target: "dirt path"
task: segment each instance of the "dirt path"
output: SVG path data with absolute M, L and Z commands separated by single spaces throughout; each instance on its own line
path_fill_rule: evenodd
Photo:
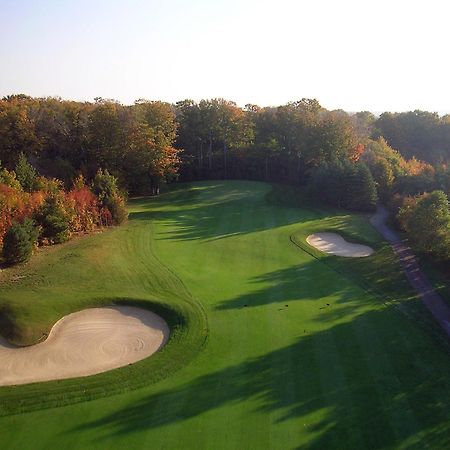
M 389 243 L 397 256 L 410 284 L 419 295 L 425 305 L 449 337 L 450 337 L 450 308 L 436 292 L 425 274 L 420 268 L 417 259 L 410 248 L 406 245 L 396 233 L 385 224 L 389 214 L 385 207 L 378 206 L 377 211 L 370 220 L 371 224 L 378 230 Z
M 127 365 L 136 362 L 149 356 L 158 350 L 167 342 L 169 335 L 168 325 L 161 317 L 147 310 L 129 306 L 114 306 L 116 307 L 91 308 L 65 316 L 54 325 L 48 337 L 44 342 L 28 347 L 15 347 L 0 338 L 0 386 L 21 384 L 91 375 Z

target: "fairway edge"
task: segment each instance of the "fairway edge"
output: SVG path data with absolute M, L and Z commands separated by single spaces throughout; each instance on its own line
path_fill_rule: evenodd
M 192 299 L 180 301 L 175 304 L 135 298 L 110 298 L 93 301 L 94 305 L 104 306 L 106 304 L 132 306 L 149 310 L 161 317 L 168 324 L 170 331 L 170 336 L 165 346 L 148 358 L 143 359 L 133 364 L 90 376 L 43 382 L 14 386 L 6 386 L 0 387 L 0 416 L 16 414 L 37 410 L 63 406 L 70 404 L 83 402 L 127 392 L 153 384 L 170 376 L 193 360 L 207 343 L 208 335 L 208 326 L 206 314 L 200 304 Z

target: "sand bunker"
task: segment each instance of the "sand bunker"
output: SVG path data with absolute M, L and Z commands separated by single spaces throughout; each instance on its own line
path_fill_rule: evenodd
M 323 252 L 339 256 L 348 257 L 366 257 L 371 255 L 374 251 L 372 248 L 365 245 L 351 243 L 346 241 L 343 237 L 335 233 L 327 233 L 318 233 L 310 235 L 306 240 L 308 244 Z
M 88 309 L 68 315 L 57 322 L 44 342 L 28 347 L 15 347 L 0 338 L 0 386 L 21 384 L 91 375 L 127 365 L 145 358 L 157 351 L 167 342 L 169 335 L 168 325 L 162 318 L 147 310 L 129 306 L 116 306 Z

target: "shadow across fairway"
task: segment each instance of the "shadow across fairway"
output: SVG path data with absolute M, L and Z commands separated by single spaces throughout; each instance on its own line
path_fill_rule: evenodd
M 294 419 L 297 430 L 299 448 L 327 449 L 332 448 L 379 449 L 392 448 L 402 444 L 410 448 L 447 448 L 450 444 L 450 387 L 448 355 L 421 333 L 402 322 L 398 315 L 386 308 L 381 311 L 364 313 L 353 320 L 313 334 L 301 335 L 293 344 L 239 364 L 218 369 L 179 386 L 154 393 L 129 406 L 77 427 L 71 431 L 95 429 L 99 441 L 113 436 L 118 437 L 174 424 L 202 415 L 202 431 L 209 434 L 205 412 L 230 406 L 219 414 L 234 414 L 232 405 L 246 402 L 249 415 L 252 411 L 267 412 L 268 421 L 261 423 L 261 429 L 250 431 L 255 434 L 255 444 L 263 445 L 265 433 L 272 426 Z M 286 443 L 279 441 L 279 448 L 283 448 Z M 214 430 L 220 429 L 216 423 Z
M 248 282 L 250 286 L 265 286 L 252 292 L 244 294 L 235 298 L 223 300 L 215 309 L 220 310 L 230 310 L 278 303 L 282 304 L 287 302 L 321 299 L 331 296 L 339 296 L 338 303 L 345 303 L 350 299 L 355 299 L 355 289 L 359 289 L 361 293 L 356 303 L 359 307 L 376 302 L 381 303 L 408 302 L 408 309 L 422 313 L 425 313 L 424 309 L 416 306 L 420 301 L 407 285 L 403 283 L 396 283 L 400 277 L 394 276 L 391 271 L 397 267 L 387 266 L 389 276 L 387 276 L 383 268 L 377 270 L 376 263 L 380 261 L 375 260 L 360 262 L 356 268 L 353 261 L 334 264 L 335 258 L 330 264 L 328 257 L 316 259 L 312 258 L 297 265 L 251 278 Z M 342 316 L 346 316 L 346 311 L 342 309 Z M 355 301 L 349 308 L 353 310 Z M 333 319 L 339 318 L 333 315 Z
M 179 184 L 172 184 L 169 190 L 157 196 L 150 196 L 134 197 L 129 200 L 129 206 L 133 209 L 147 209 L 170 204 L 176 206 L 188 204 L 194 204 L 200 192 L 200 189 L 194 189 L 193 185 L 189 183 L 181 183 Z
M 131 203 L 132 211 L 129 216 L 130 220 L 156 220 L 160 223 L 169 225 L 157 239 L 184 240 L 208 240 L 217 239 L 271 229 L 277 227 L 317 219 L 320 214 L 304 210 L 295 210 L 269 205 L 264 198 L 265 190 L 256 190 L 254 185 L 242 182 L 237 186 L 233 183 L 223 182 L 196 188 L 186 193 L 175 192 L 166 194 L 159 199 L 136 199 Z M 208 194 L 203 196 L 197 192 L 199 189 L 206 190 Z
M 351 314 L 369 304 L 373 305 L 376 300 L 371 296 L 362 291 L 360 296 L 355 296 L 356 287 L 350 286 L 319 260 L 312 259 L 301 264 L 252 278 L 249 282 L 250 286 L 265 286 L 254 291 L 239 296 L 233 299 L 224 300 L 216 306 L 215 310 L 228 310 L 259 307 L 264 305 L 277 304 L 281 307 L 298 302 L 316 301 L 316 310 L 320 310 L 327 314 L 322 315 L 323 319 L 331 322 Z M 335 299 L 332 304 L 328 303 L 331 298 Z M 339 308 L 334 307 L 339 304 Z

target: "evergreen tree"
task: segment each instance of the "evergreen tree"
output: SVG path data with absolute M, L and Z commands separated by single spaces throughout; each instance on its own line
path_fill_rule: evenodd
M 21 191 L 22 189 L 20 182 L 18 181 L 15 173 L 13 170 L 9 171 L 5 168 L 1 168 L 1 161 L 0 163 L 0 184 L 4 184 L 16 190 Z
M 32 192 L 34 189 L 37 177 L 36 171 L 32 165 L 28 162 L 26 156 L 22 153 L 20 153 L 15 169 L 15 173 L 17 179 L 21 185 L 24 191 L 28 192 Z
M 377 192 L 375 183 L 371 174 L 366 165 L 362 163 L 359 163 L 347 169 L 348 174 L 346 178 L 347 180 L 351 180 L 351 184 L 349 186 L 347 201 L 347 205 L 349 209 L 364 211 L 372 211 L 376 208 L 377 198 Z
M 22 223 L 14 222 L 8 230 L 3 239 L 3 255 L 7 264 L 15 264 L 27 261 L 31 255 L 38 236 L 38 232 L 34 225 L 33 221 L 29 219 L 25 219 Z
M 125 200 L 119 193 L 117 183 L 117 179 L 106 170 L 102 171 L 100 168 L 95 177 L 93 183 L 93 191 L 98 197 L 102 206 L 108 209 L 111 214 L 114 224 L 118 225 L 122 223 L 127 219 L 128 215 L 125 204 Z
M 310 191 L 315 197 L 324 202 L 337 207 L 363 211 L 371 211 L 375 209 L 377 200 L 376 187 L 372 176 L 366 165 L 359 163 L 354 163 L 345 161 L 336 161 L 331 164 L 322 163 L 313 174 L 310 185 Z
M 94 179 L 92 188 L 94 193 L 99 199 L 102 203 L 107 197 L 111 197 L 117 194 L 118 192 L 117 178 L 112 175 L 106 170 L 99 169 L 96 174 Z
M 70 235 L 69 229 L 70 219 L 69 213 L 65 210 L 62 202 L 58 197 L 58 195 L 52 195 L 47 197 L 44 203 L 34 216 L 37 224 L 41 226 L 41 239 L 50 241 L 52 243 L 61 243 L 69 239 Z

